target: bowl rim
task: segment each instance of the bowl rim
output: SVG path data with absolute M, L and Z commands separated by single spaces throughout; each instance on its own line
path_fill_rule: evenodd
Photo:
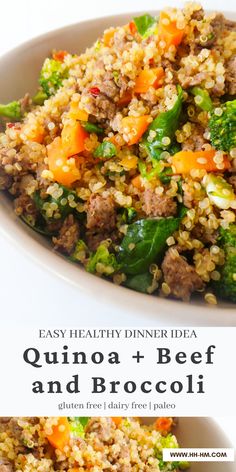
M 8 240 L 40 266 L 81 291 L 99 301 L 110 304 L 111 307 L 115 305 L 123 309 L 131 315 L 142 317 L 147 316 L 147 322 L 154 318 L 157 325 L 170 326 L 236 326 L 236 317 L 231 315 L 236 314 L 235 306 L 227 303 L 225 307 L 219 306 L 212 306 L 205 304 L 197 304 L 193 302 L 185 302 L 173 299 L 166 299 L 159 296 L 152 296 L 140 293 L 124 287 L 118 286 L 113 283 L 88 273 L 76 264 L 68 261 L 62 256 L 51 249 L 49 250 L 35 238 L 35 232 L 26 227 L 25 223 L 22 223 L 18 217 L 9 218 L 8 211 L 12 211 L 5 202 L 1 214 L 0 231 Z M 142 11 L 133 11 L 114 15 L 102 16 L 95 19 L 90 19 L 77 22 L 47 32 L 24 42 L 0 56 L 0 68 L 1 62 L 23 52 L 39 43 L 43 42 L 57 34 L 67 33 L 71 28 L 95 24 L 100 21 L 109 23 L 112 19 L 121 20 L 125 17 L 142 13 Z M 227 16 L 231 14 L 235 17 L 235 12 L 223 11 Z M 152 10 L 150 14 L 157 14 L 159 10 Z M 209 14 L 214 10 L 206 10 Z M 161 320 L 157 314 L 161 312 Z M 176 312 L 179 313 L 176 321 Z

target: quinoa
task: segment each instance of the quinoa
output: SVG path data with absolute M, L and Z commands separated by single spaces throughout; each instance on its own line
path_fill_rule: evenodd
M 55 249 L 93 273 L 146 292 L 185 299 L 195 292 L 209 304 L 217 301 L 212 283 L 221 272 L 225 259 L 224 247 L 220 247 L 219 255 L 212 254 L 212 246 L 219 244 L 222 230 L 229 230 L 236 220 L 236 196 L 235 192 L 236 150 L 235 131 L 230 148 L 217 147 L 217 132 L 214 141 L 210 130 L 212 117 L 219 120 L 223 117 L 225 101 L 235 99 L 236 33 L 235 22 L 229 21 L 220 13 L 206 14 L 200 4 L 188 3 L 181 9 L 165 8 L 159 17 L 153 18 L 153 26 L 143 33 L 133 18 L 129 24 L 106 30 L 93 45 L 80 55 L 62 51 L 53 51 L 53 58 L 46 58 L 41 71 L 39 93 L 44 94 L 42 104 L 27 95 L 18 103 L 16 119 L 9 122 L 7 117 L 0 118 L 0 190 L 6 190 L 12 199 L 16 214 L 35 230 L 48 237 Z M 138 272 L 126 267 L 124 261 L 139 254 L 137 228 L 164 219 L 166 223 L 166 245 L 156 252 L 148 267 L 138 264 Z M 181 267 L 189 267 L 196 283 L 191 284 L 178 270 L 173 277 L 165 273 L 166 262 L 169 258 L 168 248 L 175 245 L 178 251 Z M 230 197 L 228 203 L 213 198 L 208 183 L 213 177 L 219 180 Z M 130 277 L 145 273 L 146 280 L 153 278 L 146 288 L 130 282 Z M 184 171 L 176 168 L 176 157 L 182 152 L 181 159 L 197 159 Z M 170 23 L 175 31 L 175 41 L 169 43 L 164 31 Z M 145 244 L 154 245 L 160 243 L 145 230 Z M 179 109 L 171 126 L 163 124 L 178 105 Z M 158 283 L 154 278 L 151 268 L 157 265 L 159 276 Z M 174 218 L 177 226 L 171 233 L 167 231 Z M 149 253 L 147 246 L 142 255 L 144 259 Z M 127 247 L 125 241 L 130 237 Z
M 68 418 L 51 417 L 29 418 L 18 417 L 0 420 L 0 466 L 4 472 L 13 472 L 19 470 L 23 472 L 53 472 L 60 470 L 67 472 L 77 471 L 81 472 L 85 471 L 96 472 L 101 470 L 127 472 L 134 472 L 138 470 L 167 472 L 171 470 L 175 472 L 179 470 L 177 462 L 174 470 L 171 463 L 162 461 L 162 447 L 178 447 L 177 439 L 171 431 L 175 423 L 172 418 L 161 418 L 148 426 L 134 418 Z M 52 437 L 57 430 L 57 437 L 61 434 L 63 441 L 56 443 Z M 162 420 L 169 425 L 167 429 L 161 430 Z

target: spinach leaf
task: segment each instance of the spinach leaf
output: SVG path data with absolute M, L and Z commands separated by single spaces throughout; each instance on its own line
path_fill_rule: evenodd
M 144 15 L 137 17 L 136 17 L 133 19 L 137 29 L 140 35 L 142 36 L 146 35 L 150 29 L 156 24 L 156 21 L 154 17 L 153 17 L 149 14 L 144 14 Z
M 146 273 L 130 276 L 128 277 L 124 284 L 127 287 L 142 293 L 148 293 L 148 288 L 152 285 L 152 281 L 153 277 L 149 272 L 144 272 Z
M 174 105 L 171 109 L 166 112 L 160 113 L 153 121 L 149 126 L 142 140 L 141 145 L 146 151 L 150 157 L 156 159 L 160 159 L 160 150 L 164 150 L 170 148 L 173 138 L 174 140 L 176 130 L 178 129 L 179 121 L 182 109 L 183 95 L 183 91 L 181 87 L 177 85 L 178 92 L 178 96 L 176 101 Z M 155 131 L 156 135 L 150 143 L 147 139 L 149 136 L 150 131 Z M 169 138 L 166 143 L 164 138 Z
M 38 219 L 33 223 L 28 215 L 21 215 L 21 217 L 20 218 L 32 229 L 38 233 L 49 237 L 53 235 L 54 234 L 50 232 L 45 229 L 45 219 L 44 221 L 42 217 L 40 222 L 40 218 L 36 218 Z
M 41 197 L 40 191 L 36 191 L 33 195 L 33 200 L 37 209 L 38 209 L 41 214 L 46 221 L 50 221 L 54 220 L 55 214 L 59 212 L 60 218 L 64 219 L 68 214 L 73 212 L 74 209 L 72 201 L 76 203 L 78 200 L 76 192 L 61 185 L 57 184 L 58 186 L 58 196 L 55 197 L 49 194 L 45 199 Z M 52 203 L 57 205 L 55 207 L 51 207 L 53 212 L 48 212 L 48 208 Z
M 116 146 L 112 143 L 108 141 L 104 141 L 95 149 L 94 156 L 100 158 L 110 158 L 116 156 L 117 152 L 117 150 Z
M 84 427 L 85 427 L 90 419 L 90 417 L 75 417 L 75 420 L 79 420 L 80 422 L 83 426 Z
M 166 240 L 178 229 L 180 222 L 180 218 L 165 218 L 155 219 L 149 218 L 151 219 L 142 219 L 135 222 L 129 226 L 126 234 L 123 239 L 119 248 L 118 257 L 118 261 L 121 266 L 121 270 L 127 274 L 141 274 L 148 270 L 151 263 L 155 261 L 160 261 L 166 248 Z

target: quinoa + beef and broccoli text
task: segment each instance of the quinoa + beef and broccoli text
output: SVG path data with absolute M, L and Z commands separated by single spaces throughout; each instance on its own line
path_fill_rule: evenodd
M 38 418 L 0 418 L 0 472 L 53 472 L 57 471 L 74 472 L 81 472 L 85 471 L 98 472 L 105 470 L 109 472 L 136 472 L 140 471 L 151 472 L 177 472 L 189 469 L 189 464 L 185 462 L 164 462 L 162 452 L 164 448 L 178 448 L 177 438 L 170 432 L 174 423 L 173 418 L 159 418 L 149 426 L 143 425 L 138 419 L 116 417 L 112 418 L 60 417 L 48 418 L 44 417 Z
M 51 58 L 46 58 L 39 76 L 40 87 L 36 95 L 0 107 L 3 131 L 0 137 L 0 186 L 13 197 L 16 214 L 35 230 L 50 238 L 54 247 L 74 262 L 83 264 L 87 271 L 110 279 L 114 282 L 144 293 L 153 293 L 188 300 L 193 292 L 201 292 L 207 302 L 215 305 L 217 295 L 236 303 L 236 23 L 227 19 L 220 13 L 206 14 L 198 3 L 189 3 L 182 9 L 165 8 L 156 18 L 147 14 L 134 18 L 125 26 L 108 28 L 84 54 L 77 55 L 64 51 L 54 51 Z

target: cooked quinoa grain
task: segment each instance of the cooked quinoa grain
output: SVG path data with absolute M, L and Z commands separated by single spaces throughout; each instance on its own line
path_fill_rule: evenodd
M 130 20 L 129 24 L 107 29 L 92 46 L 79 55 L 64 51 L 54 51 L 51 57 L 46 58 L 39 77 L 39 90 L 31 99 L 27 94 L 23 99 L 0 107 L 0 189 L 8 192 L 13 199 L 16 214 L 35 230 L 49 238 L 53 247 L 75 263 L 82 264 L 87 271 L 144 293 L 189 300 L 193 293 L 212 305 L 220 296 L 236 303 L 236 258 L 235 254 L 236 234 L 236 23 L 227 19 L 220 13 L 207 14 L 198 3 L 187 3 L 182 9 L 166 8 L 156 17 L 141 16 Z M 152 267 L 160 267 L 156 280 Z

